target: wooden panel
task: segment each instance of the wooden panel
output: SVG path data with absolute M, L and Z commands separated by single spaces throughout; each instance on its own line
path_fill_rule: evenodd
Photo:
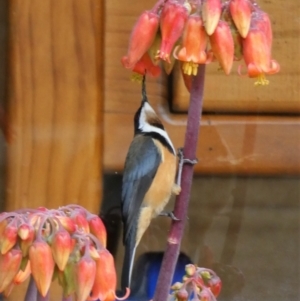
M 100 159 L 102 155 L 102 105 L 103 77 L 102 66 L 103 56 L 102 25 L 103 15 L 102 0 L 77 1 L 73 0 L 56 1 L 46 0 L 13 0 L 9 2 L 10 40 L 9 63 L 9 114 L 10 124 L 14 133 L 14 140 L 8 147 L 6 199 L 6 210 L 12 210 L 23 207 L 47 206 L 53 208 L 70 203 L 79 203 L 95 213 L 99 212 L 101 193 L 101 168 Z
M 277 75 L 266 76 L 270 83 L 268 86 L 260 87 L 254 87 L 254 80 L 247 77 L 240 77 L 237 73 L 237 69 L 240 64 L 244 65 L 243 61 L 234 63 L 232 74 L 228 76 L 224 75 L 223 71 L 218 70 L 219 67 L 217 63 L 213 63 L 207 66 L 207 75 L 205 83 L 205 92 L 204 111 L 209 112 L 244 112 L 248 113 L 252 112 L 265 113 L 300 113 L 300 73 L 299 64 L 294 60 L 298 55 L 300 47 L 300 28 L 299 24 L 300 6 L 300 1 L 286 1 L 283 8 L 280 2 L 273 0 L 257 0 L 259 6 L 269 14 L 272 22 L 274 36 L 273 47 L 273 58 L 278 61 L 281 67 L 281 71 Z M 174 111 L 188 111 L 189 96 L 177 69 L 173 84 L 174 90 L 174 95 L 172 107 Z M 246 71 L 246 66 L 242 70 Z
M 297 117 L 280 117 L 266 116 L 262 117 L 240 116 L 228 116 L 204 115 L 202 123 L 199 144 L 197 155 L 199 162 L 195 167 L 195 172 L 203 174 L 233 174 L 246 175 L 250 174 L 255 175 L 291 175 L 300 174 L 300 119 Z M 105 169 L 113 172 L 118 172 L 122 170 L 126 154 L 133 135 L 133 117 L 131 114 L 107 113 L 105 117 L 106 130 L 110 135 L 105 135 L 104 146 L 104 165 Z M 181 147 L 184 141 L 185 127 L 186 120 L 183 117 L 167 114 L 163 107 L 157 107 L 156 110 L 161 113 L 160 116 L 176 148 Z M 122 123 L 122 127 L 114 125 Z M 116 144 L 116 136 L 118 141 Z

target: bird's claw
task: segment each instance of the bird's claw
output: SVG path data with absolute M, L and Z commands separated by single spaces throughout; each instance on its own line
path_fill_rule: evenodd
M 180 221 L 180 219 L 179 219 L 175 216 L 173 212 L 166 212 L 164 211 L 162 212 L 158 215 L 163 216 L 169 217 L 174 221 Z

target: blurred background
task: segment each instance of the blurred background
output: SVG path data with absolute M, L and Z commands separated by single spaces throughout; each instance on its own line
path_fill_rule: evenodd
M 140 13 L 154 5 L 155 1 L 51 0 L 0 0 L 0 125 L 3 133 L 0 137 L 0 204 L 3 211 L 42 206 L 53 208 L 72 203 L 80 204 L 92 212 L 101 214 L 106 223 L 109 235 L 108 247 L 115 257 L 117 270 L 120 275 L 123 253 L 120 208 L 120 196 L 123 165 L 133 134 L 133 116 L 140 103 L 140 86 L 130 81 L 130 72 L 121 66 L 120 59 L 126 52 L 130 31 Z M 186 260 L 215 270 L 223 280 L 223 290 L 218 300 L 272 301 L 277 299 L 289 301 L 299 300 L 300 242 L 300 117 L 300 64 L 297 58 L 300 50 L 300 4 L 298 0 L 277 1 L 273 0 L 258 0 L 258 4 L 270 15 L 274 32 L 273 57 L 281 66 L 280 74 L 269 77 L 270 83 L 267 87 L 254 87 L 254 80 L 240 77 L 237 73 L 239 62 L 235 63 L 231 76 L 225 76 L 214 63 L 207 66 L 204 109 L 197 154 L 199 162 L 195 167 L 195 174 L 182 249 Z M 183 146 L 189 98 L 176 67 L 171 76 L 162 75 L 157 79 L 147 79 L 147 89 L 150 102 L 162 120 L 176 148 Z M 170 221 L 162 217 L 154 220 L 139 246 L 137 256 L 157 263 L 165 247 Z M 9 300 L 19 300 L 25 289 L 25 285 L 14 290 Z M 137 291 L 137 300 L 147 300 L 148 296 L 146 291 Z M 54 284 L 52 300 L 56 300 L 60 290 Z M 174 200 L 167 206 L 172 211 Z M 135 272 L 139 275 L 139 263 Z

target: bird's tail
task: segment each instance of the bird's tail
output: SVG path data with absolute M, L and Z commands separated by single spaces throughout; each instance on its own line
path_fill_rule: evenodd
M 131 279 L 135 254 L 136 249 L 135 240 L 131 236 L 126 243 L 125 246 L 125 250 L 123 263 L 121 281 L 121 287 L 123 292 L 125 292 L 126 288 L 129 288 L 131 284 Z

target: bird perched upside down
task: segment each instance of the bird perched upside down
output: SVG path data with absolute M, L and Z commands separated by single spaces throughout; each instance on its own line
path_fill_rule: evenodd
M 134 138 L 131 144 L 126 158 L 123 176 L 122 191 L 122 215 L 124 226 L 124 231 L 123 242 L 125 246 L 125 254 L 124 258 L 121 285 L 123 290 L 130 285 L 134 257 L 136 248 L 153 218 L 160 214 L 169 200 L 172 193 L 179 194 L 181 188 L 174 183 L 177 163 L 175 150 L 171 141 L 163 125 L 148 101 L 145 89 L 145 79 L 144 77 L 142 89 L 142 100 L 141 105 L 134 117 Z

